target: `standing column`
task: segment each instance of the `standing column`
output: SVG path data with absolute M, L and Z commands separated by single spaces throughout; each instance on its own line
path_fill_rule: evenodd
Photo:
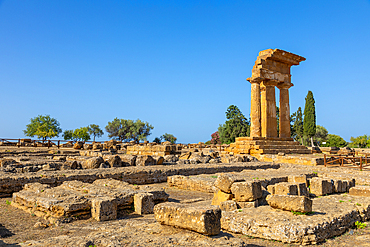
M 261 96 L 260 85 L 260 81 L 256 80 L 252 81 L 250 81 L 251 85 L 251 109 L 250 114 L 251 122 L 250 137 L 261 137 Z
M 278 85 L 279 90 L 280 88 L 280 99 L 279 106 L 280 110 L 279 123 L 279 137 L 282 138 L 289 138 L 291 137 L 290 124 L 290 116 L 289 95 L 289 88 L 294 85 L 291 83 L 285 83 Z
M 261 84 L 261 114 L 262 136 L 265 137 L 277 137 L 277 126 L 276 111 L 275 88 L 276 82 L 272 81 L 263 81 Z

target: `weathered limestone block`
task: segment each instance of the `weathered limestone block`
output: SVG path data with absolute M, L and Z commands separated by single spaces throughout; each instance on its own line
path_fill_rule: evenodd
M 262 197 L 262 193 L 261 182 L 248 181 L 244 182 L 234 182 L 231 188 L 231 192 L 234 194 L 236 202 L 237 201 L 243 202 L 246 201 L 254 201 Z
M 280 209 L 288 211 L 303 212 L 301 213 L 307 212 L 311 212 L 312 210 L 312 200 L 304 196 L 279 195 L 268 195 L 266 199 L 268 203 L 271 207 Z
M 237 203 L 238 208 L 242 208 L 240 209 L 247 208 L 254 208 L 258 207 L 258 200 L 254 200 L 256 201 L 246 202 L 237 202 Z
M 214 184 L 214 186 L 218 188 L 222 191 L 226 193 L 231 193 L 231 187 L 234 182 L 239 182 L 243 180 L 241 179 L 239 179 L 234 176 L 233 176 L 229 174 L 225 174 L 223 173 L 219 175 L 218 176 Z
M 307 187 L 308 185 L 308 183 L 307 176 L 303 174 L 304 175 L 289 175 L 288 178 L 288 182 L 293 183 L 305 183 Z
M 136 166 L 149 166 L 156 165 L 156 162 L 154 158 L 153 160 L 153 157 L 149 155 L 138 155 L 136 159 Z
M 221 220 L 221 210 L 217 207 L 213 206 L 205 207 L 195 207 L 190 204 L 182 204 L 170 202 L 158 204 L 154 207 L 154 212 L 156 220 L 161 224 L 169 225 L 191 230 L 204 234 L 209 235 L 216 235 L 220 233 L 221 227 L 220 218 Z
M 167 163 L 173 163 L 178 161 L 180 159 L 175 155 L 165 155 L 164 158 L 164 162 Z
M 222 201 L 223 202 L 229 200 L 230 200 L 234 197 L 232 196 L 234 195 L 226 193 L 221 191 L 222 190 L 218 190 L 218 191 L 214 193 L 214 197 L 213 197 L 211 205 L 220 205 Z
M 103 162 L 104 164 L 104 159 L 101 157 L 92 157 L 94 158 L 90 158 L 81 163 L 83 169 L 90 169 L 99 168 L 99 167 Z
M 122 166 L 122 162 L 120 157 L 117 155 L 109 155 L 106 160 L 106 161 L 109 165 L 111 167 L 120 167 Z
M 309 194 L 307 188 L 306 183 L 296 183 L 298 190 L 298 196 L 308 196 Z
M 75 149 L 79 149 L 83 148 L 84 143 L 79 141 L 77 142 L 73 145 L 74 150 Z
M 103 186 L 114 189 L 125 189 L 130 188 L 130 184 L 126 182 L 110 178 L 106 179 L 99 179 L 94 181 L 92 185 Z
M 296 184 L 289 183 L 287 182 L 282 182 L 284 183 L 279 183 L 274 185 L 275 187 L 275 193 L 273 194 L 280 195 L 298 195 L 298 188 Z
M 181 154 L 179 158 L 180 160 L 184 160 L 189 159 L 192 154 L 192 152 L 189 152 Z
M 65 161 L 60 167 L 61 170 L 64 170 L 77 169 L 79 165 L 78 165 L 77 161 Z
M 113 220 L 117 218 L 117 204 L 115 198 L 107 197 L 99 197 L 92 199 L 91 204 L 92 204 L 91 211 L 92 218 L 93 218 L 98 221 L 102 221 Z
M 330 180 L 322 179 L 323 178 L 318 178 L 314 177 L 316 178 L 312 178 L 310 182 L 310 193 L 311 193 L 317 196 L 320 196 L 333 193 L 333 185 Z
M 238 209 L 238 206 L 236 202 L 232 200 L 229 200 L 221 202 L 219 206 L 222 211 L 232 211 Z
M 135 212 L 141 215 L 146 214 L 152 214 L 153 212 L 154 205 L 153 194 L 149 193 L 139 193 L 134 195 L 134 204 Z
M 157 188 L 152 186 L 146 185 L 142 185 L 140 186 L 133 186 L 135 187 L 134 190 L 135 193 L 149 193 L 153 195 L 153 198 L 154 202 L 164 202 L 168 200 L 169 194 L 166 193 L 164 188 Z
M 136 159 L 137 157 L 133 155 L 127 154 L 122 154 L 124 155 L 119 155 L 119 158 L 120 156 L 122 162 L 122 166 L 135 166 Z
M 370 197 L 370 186 L 356 186 L 349 189 L 349 194 L 355 196 L 357 196 Z
M 155 155 L 151 157 L 155 160 L 156 165 L 162 165 L 164 161 L 164 158 L 161 156 L 160 156 Z

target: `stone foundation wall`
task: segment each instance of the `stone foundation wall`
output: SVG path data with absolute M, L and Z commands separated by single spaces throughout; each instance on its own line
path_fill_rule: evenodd
M 96 169 L 72 170 L 45 172 L 43 171 L 35 173 L 11 174 L 3 172 L 0 172 L 0 197 L 9 197 L 13 193 L 22 190 L 25 184 L 37 182 L 43 184 L 47 184 L 53 187 L 60 185 L 65 181 L 71 181 L 76 180 L 91 183 L 98 179 L 109 178 L 125 181 L 131 184 L 145 184 L 166 182 L 168 176 L 181 175 L 213 174 L 220 172 L 239 172 L 246 169 L 256 170 L 257 169 L 280 168 L 279 164 L 273 164 L 257 162 L 251 162 L 249 163 L 217 164 L 195 164 L 177 165 L 142 167 L 127 167 Z

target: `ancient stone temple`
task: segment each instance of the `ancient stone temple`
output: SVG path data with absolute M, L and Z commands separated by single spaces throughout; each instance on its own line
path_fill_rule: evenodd
M 290 126 L 289 87 L 292 87 L 290 70 L 291 66 L 297 65 L 306 58 L 278 49 L 268 49 L 260 52 L 254 65 L 252 71 L 252 76 L 246 79 L 251 83 L 251 124 L 250 137 L 242 137 L 236 138 L 236 142 L 231 146 L 234 153 L 266 154 L 285 153 L 310 153 L 310 150 L 291 139 Z M 279 118 L 279 132 L 278 134 L 277 127 L 275 89 L 278 88 L 280 93 L 279 102 L 280 115 Z

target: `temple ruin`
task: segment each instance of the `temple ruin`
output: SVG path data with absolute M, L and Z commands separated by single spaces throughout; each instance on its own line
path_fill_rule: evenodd
M 246 80 L 251 83 L 251 111 L 250 115 L 251 121 L 250 137 L 242 137 L 236 138 L 235 144 L 231 145 L 232 152 L 243 154 L 263 154 L 292 153 L 305 154 L 310 152 L 306 147 L 301 146 L 291 138 L 290 127 L 289 87 L 292 87 L 290 69 L 294 65 L 299 65 L 300 61 L 305 61 L 305 58 L 279 49 L 268 49 L 260 52 L 254 65 L 252 71 L 252 76 Z M 277 129 L 275 86 L 280 90 L 279 110 L 280 108 L 279 127 L 279 135 Z

